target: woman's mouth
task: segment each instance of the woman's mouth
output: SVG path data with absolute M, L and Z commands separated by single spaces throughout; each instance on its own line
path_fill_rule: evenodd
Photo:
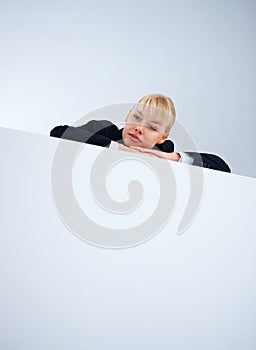
M 128 134 L 129 138 L 133 141 L 140 142 L 140 140 L 136 135 L 132 134 Z

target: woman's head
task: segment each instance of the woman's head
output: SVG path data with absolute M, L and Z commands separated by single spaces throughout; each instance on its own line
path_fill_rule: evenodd
M 123 130 L 123 139 L 126 146 L 135 146 L 147 148 L 152 148 L 157 144 L 161 144 L 167 139 L 170 130 L 175 120 L 176 114 L 173 102 L 170 98 L 160 94 L 152 94 L 143 97 L 135 104 L 125 119 L 126 124 Z
M 168 97 L 161 94 L 149 94 L 139 99 L 135 106 L 138 110 L 142 112 L 151 114 L 157 121 L 161 121 L 166 133 L 169 133 L 171 128 L 175 121 L 176 113 L 173 101 Z

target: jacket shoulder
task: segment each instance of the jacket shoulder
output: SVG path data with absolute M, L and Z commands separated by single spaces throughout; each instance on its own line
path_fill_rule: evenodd
M 88 122 L 87 123 L 80 126 L 78 126 L 78 128 L 94 133 L 96 133 L 101 130 L 107 128 L 116 128 L 118 127 L 111 122 L 107 120 L 92 120 Z

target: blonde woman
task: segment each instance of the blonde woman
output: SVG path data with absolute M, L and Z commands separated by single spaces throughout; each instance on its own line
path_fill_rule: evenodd
M 142 153 L 151 156 L 165 159 L 173 161 L 178 161 L 222 171 L 230 172 L 230 168 L 220 157 L 211 154 L 191 152 L 182 153 L 174 152 L 174 145 L 172 141 L 168 139 L 170 131 L 175 121 L 176 115 L 174 104 L 170 98 L 161 94 L 151 94 L 141 98 L 133 107 L 129 112 L 125 119 L 125 124 L 124 128 L 120 129 L 110 121 L 104 120 L 93 120 L 79 127 L 72 127 L 67 125 L 55 127 L 51 132 L 50 136 L 62 138 L 91 144 L 131 152 Z

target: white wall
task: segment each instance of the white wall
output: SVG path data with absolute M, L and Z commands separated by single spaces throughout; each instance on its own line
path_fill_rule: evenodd
M 154 92 L 160 92 L 171 96 L 175 101 L 179 121 L 186 126 L 196 141 L 201 151 L 218 153 L 227 161 L 235 173 L 256 177 L 256 165 L 254 132 L 256 125 L 254 116 L 255 106 L 255 52 L 255 4 L 252 0 L 238 1 L 225 0 L 193 1 L 186 0 L 125 2 L 83 1 L 2 1 L 0 5 L 0 78 L 0 126 L 45 134 L 55 125 L 61 123 L 71 123 L 92 110 L 107 105 L 125 102 L 134 102 L 143 95 Z

